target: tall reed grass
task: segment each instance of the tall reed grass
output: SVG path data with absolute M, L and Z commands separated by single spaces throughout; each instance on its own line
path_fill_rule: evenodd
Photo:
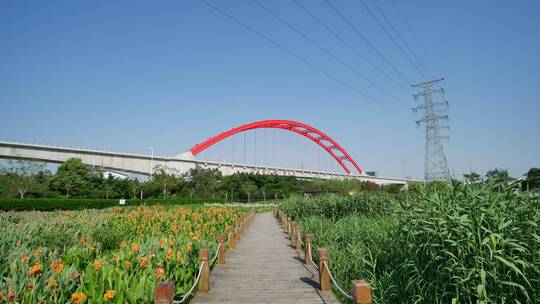
M 499 185 L 464 185 L 455 183 L 450 185 L 396 196 L 373 194 L 363 194 L 351 197 L 328 196 L 309 199 L 294 198 L 283 203 L 280 207 L 301 224 L 304 231 L 313 233 L 315 247 L 329 247 L 331 268 L 341 286 L 348 287 L 351 279 L 368 279 L 374 288 L 374 303 L 540 303 L 540 208 L 540 202 L 534 196 Z

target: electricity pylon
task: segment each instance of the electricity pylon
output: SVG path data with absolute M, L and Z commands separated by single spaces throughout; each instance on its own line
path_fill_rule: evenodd
M 448 121 L 447 111 L 449 106 L 448 101 L 444 100 L 444 88 L 434 88 L 434 85 L 444 80 L 442 77 L 441 79 L 429 81 L 413 85 L 414 88 L 421 88 L 422 91 L 413 95 L 416 101 L 419 102 L 419 97 L 423 97 L 423 103 L 418 103 L 420 104 L 412 109 L 415 114 L 422 110 L 424 117 L 416 122 L 419 127 L 422 122 L 425 126 L 425 139 L 424 178 L 426 183 L 433 181 L 450 181 L 450 174 L 446 157 L 444 151 L 442 140 L 449 137 L 441 135 L 441 129 L 450 129 L 445 125 L 441 125 L 439 121 Z M 442 101 L 435 101 L 432 95 L 441 93 Z

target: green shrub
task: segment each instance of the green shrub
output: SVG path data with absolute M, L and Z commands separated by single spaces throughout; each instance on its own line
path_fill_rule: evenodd
M 108 250 L 117 249 L 122 239 L 118 232 L 108 226 L 104 225 L 105 226 L 98 227 L 92 231 L 91 236 L 94 241 L 100 244 L 103 250 Z
M 7 211 L 22 211 L 37 210 L 41 211 L 64 210 L 102 209 L 115 206 L 119 206 L 119 199 L 79 199 L 57 198 L 29 198 L 25 199 L 13 198 L 0 199 L 0 210 Z M 138 199 L 130 199 L 126 200 L 126 206 L 143 205 L 168 204 L 177 205 L 200 204 L 212 202 L 219 203 L 225 201 L 221 198 L 168 198 L 166 199 L 146 199 L 142 201 Z
M 46 230 L 48 231 L 44 231 L 34 238 L 29 241 L 29 245 L 36 248 L 39 247 L 55 248 L 59 250 L 59 252 L 64 252 L 64 249 L 70 247 L 72 244 L 71 240 L 72 236 L 63 231 L 52 231 Z
M 397 203 L 395 196 L 383 193 L 366 193 L 362 192 L 351 196 L 344 196 L 330 195 L 318 196 L 311 199 L 305 199 L 298 197 L 291 198 L 283 202 L 279 207 L 292 218 L 308 217 L 312 215 L 321 216 L 328 218 L 340 218 L 351 214 L 364 215 L 370 215 L 374 216 L 379 215 L 386 214 L 392 211 Z

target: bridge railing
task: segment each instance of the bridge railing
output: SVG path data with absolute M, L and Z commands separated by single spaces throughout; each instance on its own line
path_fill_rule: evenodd
M 302 241 L 302 235 L 300 226 L 289 218 L 284 212 L 278 209 L 274 209 L 273 214 L 281 224 L 283 228 L 290 235 L 291 241 L 299 254 L 304 253 L 304 263 L 317 269 L 319 273 L 319 287 L 321 291 L 331 291 L 331 281 L 335 288 L 347 298 L 351 300 L 355 304 L 372 304 L 372 289 L 369 283 L 364 280 L 351 280 L 351 294 L 347 293 L 337 282 L 334 278 L 330 269 L 328 258 L 328 250 L 325 248 L 317 248 L 317 254 L 318 266 L 313 262 L 312 248 L 313 234 L 305 234 L 305 241 Z
M 177 304 L 184 303 L 191 295 L 198 285 L 198 292 L 204 293 L 209 291 L 210 287 L 210 269 L 217 261 L 217 265 L 221 265 L 225 264 L 225 254 L 227 247 L 233 250 L 236 246 L 236 242 L 250 225 L 256 212 L 254 207 L 250 212 L 244 214 L 238 224 L 234 227 L 231 226 L 227 228 L 227 240 L 225 241 L 225 235 L 220 235 L 217 240 L 218 245 L 212 259 L 210 260 L 210 248 L 203 248 L 199 249 L 199 269 L 195 280 L 191 288 L 183 296 L 181 300 L 174 300 L 175 294 L 175 286 L 173 281 L 166 281 L 158 283 L 155 287 L 154 292 L 154 303 L 159 304 Z

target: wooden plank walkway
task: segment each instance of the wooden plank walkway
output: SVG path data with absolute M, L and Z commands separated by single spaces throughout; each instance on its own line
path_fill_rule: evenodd
M 299 255 L 291 244 L 289 236 L 279 225 L 271 213 L 262 213 L 255 216 L 251 225 L 236 244 L 236 248 L 227 252 L 225 265 L 216 265 L 210 276 L 210 291 L 206 293 L 197 293 L 190 303 L 293 303 L 297 304 L 312 303 L 339 303 L 332 293 L 319 291 L 318 274 L 315 268 L 303 264 L 303 256 Z

